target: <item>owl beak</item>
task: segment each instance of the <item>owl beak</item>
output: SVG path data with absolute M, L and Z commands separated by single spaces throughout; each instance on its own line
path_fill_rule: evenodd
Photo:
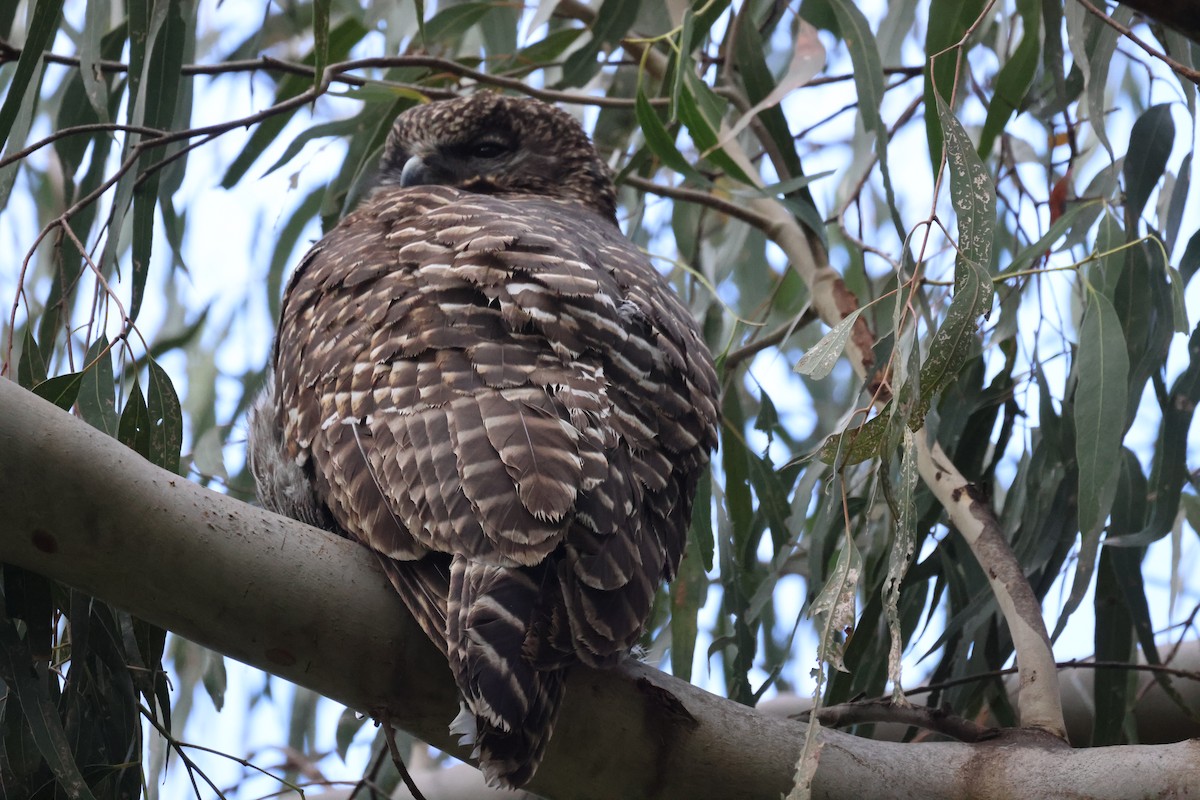
M 409 187 L 421 185 L 428 185 L 437 183 L 436 171 L 420 156 L 413 156 L 408 159 L 403 168 L 400 183 L 404 187 Z

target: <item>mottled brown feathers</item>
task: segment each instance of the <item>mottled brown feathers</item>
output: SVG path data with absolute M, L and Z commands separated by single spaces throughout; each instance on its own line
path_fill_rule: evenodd
M 490 781 L 519 786 L 533 774 L 553 725 L 563 686 L 562 669 L 576 661 L 601 666 L 614 664 L 639 638 L 660 580 L 674 576 L 686 539 L 695 487 L 716 441 L 717 387 L 712 362 L 692 318 L 661 277 L 615 225 L 612 178 L 579 125 L 567 114 L 537 101 L 481 94 L 413 109 L 397 120 L 381 166 L 381 186 L 305 255 L 285 296 L 276 349 L 274 388 L 260 401 L 251 426 L 255 471 L 263 504 L 318 524 L 327 522 L 382 555 L 389 577 L 430 638 L 446 653 L 467 707 L 453 729 L 472 742 Z

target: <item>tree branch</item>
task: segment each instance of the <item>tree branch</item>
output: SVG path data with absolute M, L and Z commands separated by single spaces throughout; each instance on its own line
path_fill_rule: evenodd
M 464 753 L 446 730 L 458 707 L 454 685 L 445 663 L 405 610 L 369 551 L 347 540 L 247 505 L 153 466 L 116 441 L 6 379 L 0 382 L 0 559 L 60 580 L 220 652 L 361 710 L 388 713 L 394 723 L 450 753 Z M 614 671 L 573 668 L 555 735 L 530 789 L 547 797 L 596 798 L 626 797 L 693 798 L 776 797 L 788 790 L 805 729 L 801 723 L 772 718 L 630 660 Z M 1003 748 L 954 743 L 904 744 L 877 742 L 825 729 L 814 798 L 980 797 L 980 769 L 1003 796 L 1017 800 L 1067 793 L 1114 799 L 1131 796 L 1182 797 L 1186 789 L 1200 784 L 1200 740 L 1156 747 L 1132 746 L 1073 751 L 1027 735 Z

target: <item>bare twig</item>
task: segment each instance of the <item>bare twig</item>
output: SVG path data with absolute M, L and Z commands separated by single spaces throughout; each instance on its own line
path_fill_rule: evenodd
M 1175 668 L 1160 664 L 1143 664 L 1123 662 L 1091 661 L 1075 659 L 1056 663 L 1056 668 L 1063 669 L 1121 670 L 1165 675 L 1200 682 L 1200 672 Z M 952 679 L 905 690 L 906 696 L 914 696 L 1014 674 L 1018 673 L 1018 668 L 1012 667 Z M 1155 685 L 1152 681 L 1149 686 Z
M 1152 57 L 1160 60 L 1179 75 L 1200 86 L 1200 71 L 1188 67 L 1149 45 L 1125 26 L 1115 20 L 1088 0 L 1077 0 L 1081 5 L 1092 14 L 1136 44 Z
M 633 99 L 560 91 L 530 86 L 520 79 L 481 72 L 450 59 L 421 55 L 402 55 L 355 59 L 328 65 L 329 82 L 355 86 L 374 85 L 400 87 L 414 90 L 435 98 L 453 97 L 456 93 L 419 85 L 358 77 L 345 74 L 353 70 L 376 68 L 381 69 L 420 67 L 437 70 L 486 85 L 509 89 L 549 102 L 612 108 L 633 108 L 637 101 Z M 258 71 L 277 72 L 315 78 L 314 67 L 267 56 L 257 58 L 211 64 L 188 64 L 179 69 L 182 75 L 218 75 Z M 0 40 L 0 65 L 19 58 L 22 50 Z M 80 66 L 78 57 L 47 53 L 43 55 L 47 61 L 68 66 Z M 127 64 L 111 61 L 100 61 L 99 68 L 107 72 L 126 72 L 129 68 Z M 668 98 L 655 98 L 649 102 L 656 105 L 669 104 Z
M 622 179 L 624 183 L 652 194 L 673 199 L 705 206 L 759 228 L 766 224 L 766 219 L 744 207 L 705 191 L 683 187 L 665 185 L 631 174 Z
M 737 349 L 729 352 L 723 360 L 727 370 L 732 367 L 768 348 L 780 344 L 785 341 L 798 329 L 817 319 L 817 315 L 809 305 L 797 318 L 789 322 Z
M 415 800 L 425 800 L 424 796 L 415 783 L 398 749 L 395 739 L 395 730 L 387 714 L 383 713 L 380 718 L 384 736 L 392 763 L 400 775 L 403 782 Z
M 12 153 L 0 160 L 0 169 L 26 158 L 41 149 L 61 139 L 76 135 L 101 132 L 129 132 L 154 137 L 159 137 L 165 135 L 164 131 L 143 126 L 137 126 L 114 123 L 93 123 L 59 129 L 46 137 L 22 149 Z

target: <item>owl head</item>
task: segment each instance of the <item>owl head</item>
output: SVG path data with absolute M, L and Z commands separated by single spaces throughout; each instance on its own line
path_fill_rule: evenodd
M 479 92 L 470 96 L 416 106 L 398 116 L 390 133 L 381 162 L 379 184 L 385 186 L 445 185 L 480 194 L 549 196 L 576 202 L 615 220 L 615 192 L 611 172 L 578 122 L 566 112 L 539 100 Z

